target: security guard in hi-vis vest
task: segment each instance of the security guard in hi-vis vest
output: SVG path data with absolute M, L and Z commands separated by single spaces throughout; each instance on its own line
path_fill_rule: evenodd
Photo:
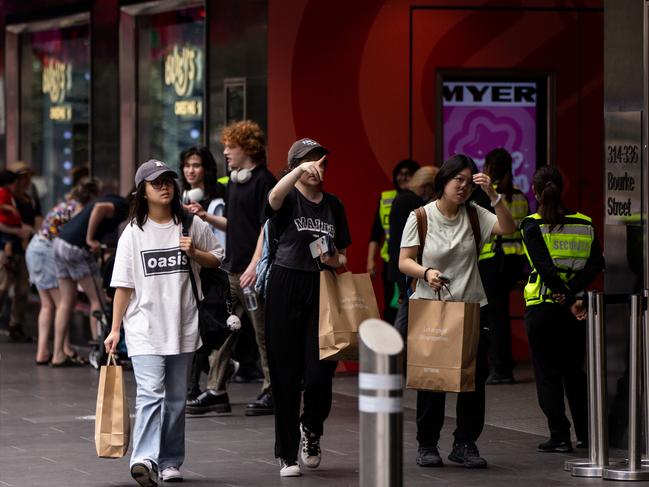
M 538 212 L 524 219 L 521 225 L 524 249 L 532 269 L 524 293 L 526 305 L 525 322 L 535 373 L 539 404 L 547 418 L 551 438 L 538 446 L 538 452 L 572 452 L 570 423 L 565 414 L 564 393 L 567 398 L 577 439 L 577 447 L 586 448 L 588 432 L 586 375 L 584 369 L 586 338 L 586 310 L 583 300 L 583 292 L 596 278 L 604 267 L 604 260 L 591 218 L 583 214 L 566 209 L 561 198 L 563 183 L 557 168 L 545 166 L 538 170 L 533 179 L 533 189 L 539 204 Z
M 394 189 L 384 191 L 381 193 L 371 232 L 367 258 L 367 271 L 373 279 L 376 274 L 376 253 L 380 247 L 380 256 L 385 264 L 389 261 L 388 249 L 389 233 L 389 218 L 393 202 L 397 195 L 408 188 L 408 183 L 420 165 L 412 160 L 407 159 L 399 162 L 393 170 L 393 181 Z M 388 273 L 386 264 L 381 271 L 384 291 L 384 319 L 390 323 L 394 322 L 398 306 L 399 292 L 396 282 L 390 279 Z
M 489 361 L 490 373 L 486 384 L 514 384 L 513 370 L 515 365 L 512 355 L 511 324 L 509 312 L 509 297 L 517 282 L 523 279 L 526 260 L 523 249 L 521 232 L 517 230 L 512 234 L 492 237 L 490 241 L 484 245 L 479 256 L 479 264 L 480 273 L 489 304 L 488 317 L 490 330 L 489 351 Z M 529 207 L 527 197 L 513 185 L 512 156 L 504 149 L 498 148 L 489 152 L 485 159 L 484 172 L 491 177 L 497 192 L 502 195 L 504 203 L 508 208 L 518 228 L 523 218 L 529 214 Z

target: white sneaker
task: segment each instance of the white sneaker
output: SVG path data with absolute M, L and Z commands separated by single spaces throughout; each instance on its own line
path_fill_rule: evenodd
M 148 458 L 141 461 L 134 463 L 131 467 L 130 472 L 133 479 L 137 481 L 140 486 L 145 487 L 158 487 L 158 477 L 157 468 Z
M 280 477 L 297 477 L 302 475 L 300 469 L 299 465 L 295 462 L 288 462 L 280 458 Z
M 309 468 L 317 468 L 320 464 L 322 455 L 320 445 L 320 437 L 310 432 L 300 423 L 301 440 L 302 446 L 300 452 L 300 458 L 303 464 Z
M 181 473 L 177 467 L 166 467 L 161 471 L 160 477 L 163 481 L 168 482 L 183 482 L 183 477 Z

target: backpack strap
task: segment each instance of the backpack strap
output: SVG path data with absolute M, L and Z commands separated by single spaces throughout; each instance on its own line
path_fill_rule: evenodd
M 468 202 L 465 206 L 472 230 L 473 232 L 476 250 L 477 254 L 480 255 L 480 235 L 481 237 L 479 219 L 478 215 L 477 210 L 474 206 L 469 203 Z
M 418 250 L 417 261 L 420 265 L 422 264 L 423 254 L 427 232 L 428 226 L 427 215 L 424 207 L 420 207 L 415 210 L 415 214 L 417 221 L 417 228 L 419 240 L 419 245 Z M 413 294 L 416 290 L 418 279 L 412 278 L 410 281 L 410 288 Z
M 422 264 L 423 253 L 428 226 L 427 221 L 427 215 L 424 207 L 418 207 L 415 211 L 417 222 L 417 227 L 419 240 L 419 244 L 417 260 L 418 264 Z

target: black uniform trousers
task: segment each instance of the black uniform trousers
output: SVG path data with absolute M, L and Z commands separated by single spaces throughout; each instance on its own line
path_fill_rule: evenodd
M 297 461 L 300 437 L 299 424 L 303 424 L 311 433 L 322 435 L 324 422 L 329 415 L 332 399 L 332 379 L 337 365 L 336 361 L 319 361 L 319 306 L 320 278 L 319 273 L 293 270 L 273 265 L 270 272 L 266 305 L 266 339 L 275 411 L 275 456 L 288 461 Z M 300 405 L 303 390 L 303 412 L 300 417 Z
M 489 333 L 487 329 L 487 306 L 480 308 L 480 323 L 481 329 L 476 364 L 475 390 L 471 392 L 464 392 L 458 393 L 456 408 L 456 428 L 454 435 L 456 442 L 476 442 L 483 430 L 485 419 L 485 383 L 489 372 L 487 356 L 489 337 Z M 416 412 L 417 434 L 417 440 L 420 446 L 433 446 L 438 443 L 444 422 L 446 393 L 418 390 L 417 395 L 417 408 Z
M 479 261 L 479 270 L 489 305 L 488 319 L 490 331 L 489 351 L 488 355 L 491 371 L 501 375 L 507 375 L 511 374 L 515 364 L 512 355 L 511 324 L 509 312 L 509 297 L 517 281 L 521 277 L 524 265 L 524 257 L 513 255 L 509 256 L 498 255 L 492 258 Z
M 381 275 L 383 287 L 384 301 L 384 313 L 383 317 L 386 322 L 394 324 L 398 309 L 391 306 L 391 303 L 395 293 L 395 282 L 390 279 L 389 276 L 388 262 L 382 261 L 382 268 Z
M 578 321 L 566 306 L 553 303 L 544 303 L 527 307 L 525 321 L 536 379 L 537 394 L 540 407 L 547 418 L 551 437 L 560 440 L 570 441 L 570 422 L 565 414 L 564 393 L 567 399 L 573 420 L 577 440 L 588 441 L 587 379 L 584 367 L 586 340 L 586 323 Z

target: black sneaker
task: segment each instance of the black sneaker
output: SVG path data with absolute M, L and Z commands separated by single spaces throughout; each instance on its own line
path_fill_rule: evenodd
M 515 380 L 512 373 L 499 373 L 493 372 L 489 374 L 489 375 L 486 381 L 486 385 L 499 385 L 503 384 L 506 385 L 515 384 Z
M 130 470 L 132 478 L 142 487 L 158 487 L 158 476 L 157 467 L 149 460 L 142 460 L 141 462 L 135 463 L 132 465 Z
M 575 447 L 578 449 L 585 449 L 589 448 L 588 441 L 586 440 L 577 440 Z
M 320 445 L 320 437 L 314 433 L 310 432 L 304 425 L 300 424 L 301 439 L 302 447 L 300 453 L 300 459 L 305 466 L 311 468 L 317 468 L 320 464 L 322 455 Z
M 194 415 L 204 414 L 208 412 L 213 412 L 224 415 L 231 413 L 231 407 L 229 401 L 228 393 L 218 393 L 210 389 L 208 389 L 195 399 L 186 401 L 186 410 L 187 414 Z
M 438 450 L 438 445 L 432 446 L 418 446 L 418 454 L 416 460 L 417 465 L 424 467 L 443 467 L 443 462 Z
M 31 336 L 26 335 L 21 325 L 17 325 L 15 326 L 10 326 L 8 329 L 8 333 L 9 341 L 15 343 L 30 343 L 33 341 Z
M 487 464 L 486 460 L 480 456 L 478 449 L 474 442 L 454 442 L 452 451 L 448 457 L 451 461 L 462 464 L 465 468 L 486 468 Z
M 551 438 L 545 442 L 538 445 L 537 451 L 541 452 L 550 453 L 571 453 L 573 450 L 570 440 L 566 440 L 556 439 Z
M 245 413 L 246 416 L 252 416 L 267 415 L 274 414 L 274 407 L 271 388 L 262 391 L 262 392 L 255 401 L 247 405 Z
M 280 477 L 298 477 L 302 475 L 298 463 L 295 461 L 288 461 L 284 459 L 279 459 L 280 469 Z

